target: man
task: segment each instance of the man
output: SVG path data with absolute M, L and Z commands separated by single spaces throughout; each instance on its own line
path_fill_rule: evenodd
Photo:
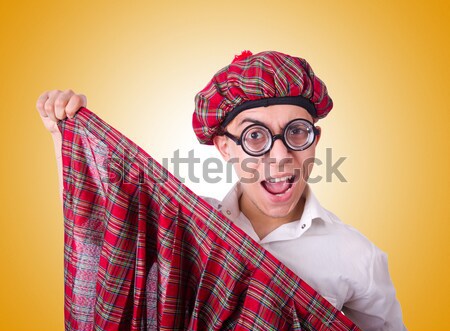
M 221 202 L 211 198 L 207 200 L 256 241 L 302 278 L 364 330 L 404 330 L 400 308 L 389 274 L 385 254 L 353 228 L 343 223 L 332 213 L 321 207 L 307 183 L 322 130 L 313 124 L 328 114 L 332 107 L 332 101 L 323 82 L 316 77 L 312 69 L 305 60 L 277 52 L 263 52 L 255 55 L 245 52 L 229 65 L 219 71 L 207 85 L 196 97 L 196 106 L 193 117 L 193 127 L 199 141 L 205 144 L 214 144 L 227 162 L 233 162 L 239 181 Z M 47 129 L 51 131 L 54 139 L 57 158 L 61 153 L 61 138 L 55 122 L 75 114 L 78 109 L 86 105 L 86 98 L 69 90 L 46 92 L 39 97 L 37 107 Z

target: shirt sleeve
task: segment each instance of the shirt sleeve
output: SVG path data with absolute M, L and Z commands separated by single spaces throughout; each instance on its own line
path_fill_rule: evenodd
M 366 331 L 407 331 L 402 321 L 402 313 L 400 305 L 396 297 L 396 293 L 389 274 L 386 254 L 372 244 L 372 258 L 369 273 L 367 290 L 363 293 L 355 296 L 345 303 L 342 311 L 361 328 Z

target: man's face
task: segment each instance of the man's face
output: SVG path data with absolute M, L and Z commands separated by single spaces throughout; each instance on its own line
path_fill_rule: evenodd
M 315 149 L 319 135 L 310 147 L 302 151 L 291 151 L 286 147 L 281 139 L 277 139 L 274 143 L 271 150 L 262 156 L 256 157 L 248 155 L 243 149 L 230 139 L 225 136 L 219 136 L 214 139 L 215 145 L 226 161 L 233 162 L 235 170 L 241 182 L 243 193 L 241 198 L 249 202 L 250 208 L 255 208 L 258 212 L 272 218 L 290 218 L 294 219 L 298 217 L 296 207 L 302 195 L 314 161 Z M 244 111 L 235 117 L 226 128 L 228 132 L 236 137 L 240 137 L 243 130 L 250 125 L 256 123 L 262 123 L 274 134 L 281 134 L 287 123 L 294 119 L 300 118 L 313 122 L 311 115 L 302 107 L 291 105 L 272 105 L 272 106 L 249 109 Z

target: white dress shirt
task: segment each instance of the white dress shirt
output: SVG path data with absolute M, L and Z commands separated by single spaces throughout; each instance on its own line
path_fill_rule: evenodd
M 299 220 L 284 224 L 274 230 L 261 240 L 255 232 L 250 221 L 239 209 L 239 198 L 242 192 L 238 182 L 224 198 L 222 202 L 212 198 L 205 198 L 212 206 L 219 210 L 257 242 L 304 280 L 338 309 L 342 311 L 364 331 L 399 331 L 406 330 L 402 321 L 402 314 L 388 270 L 387 258 L 385 254 L 358 231 L 350 226 L 345 224 L 335 215 L 321 206 L 308 185 L 304 188 L 305 204 L 303 214 Z

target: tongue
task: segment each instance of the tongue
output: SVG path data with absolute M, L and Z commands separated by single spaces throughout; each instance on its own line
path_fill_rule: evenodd
M 279 194 L 283 193 L 288 190 L 289 186 L 290 188 L 290 183 L 287 181 L 282 181 L 274 183 L 268 182 L 269 181 L 264 181 L 263 184 L 264 187 L 269 193 L 274 194 Z

